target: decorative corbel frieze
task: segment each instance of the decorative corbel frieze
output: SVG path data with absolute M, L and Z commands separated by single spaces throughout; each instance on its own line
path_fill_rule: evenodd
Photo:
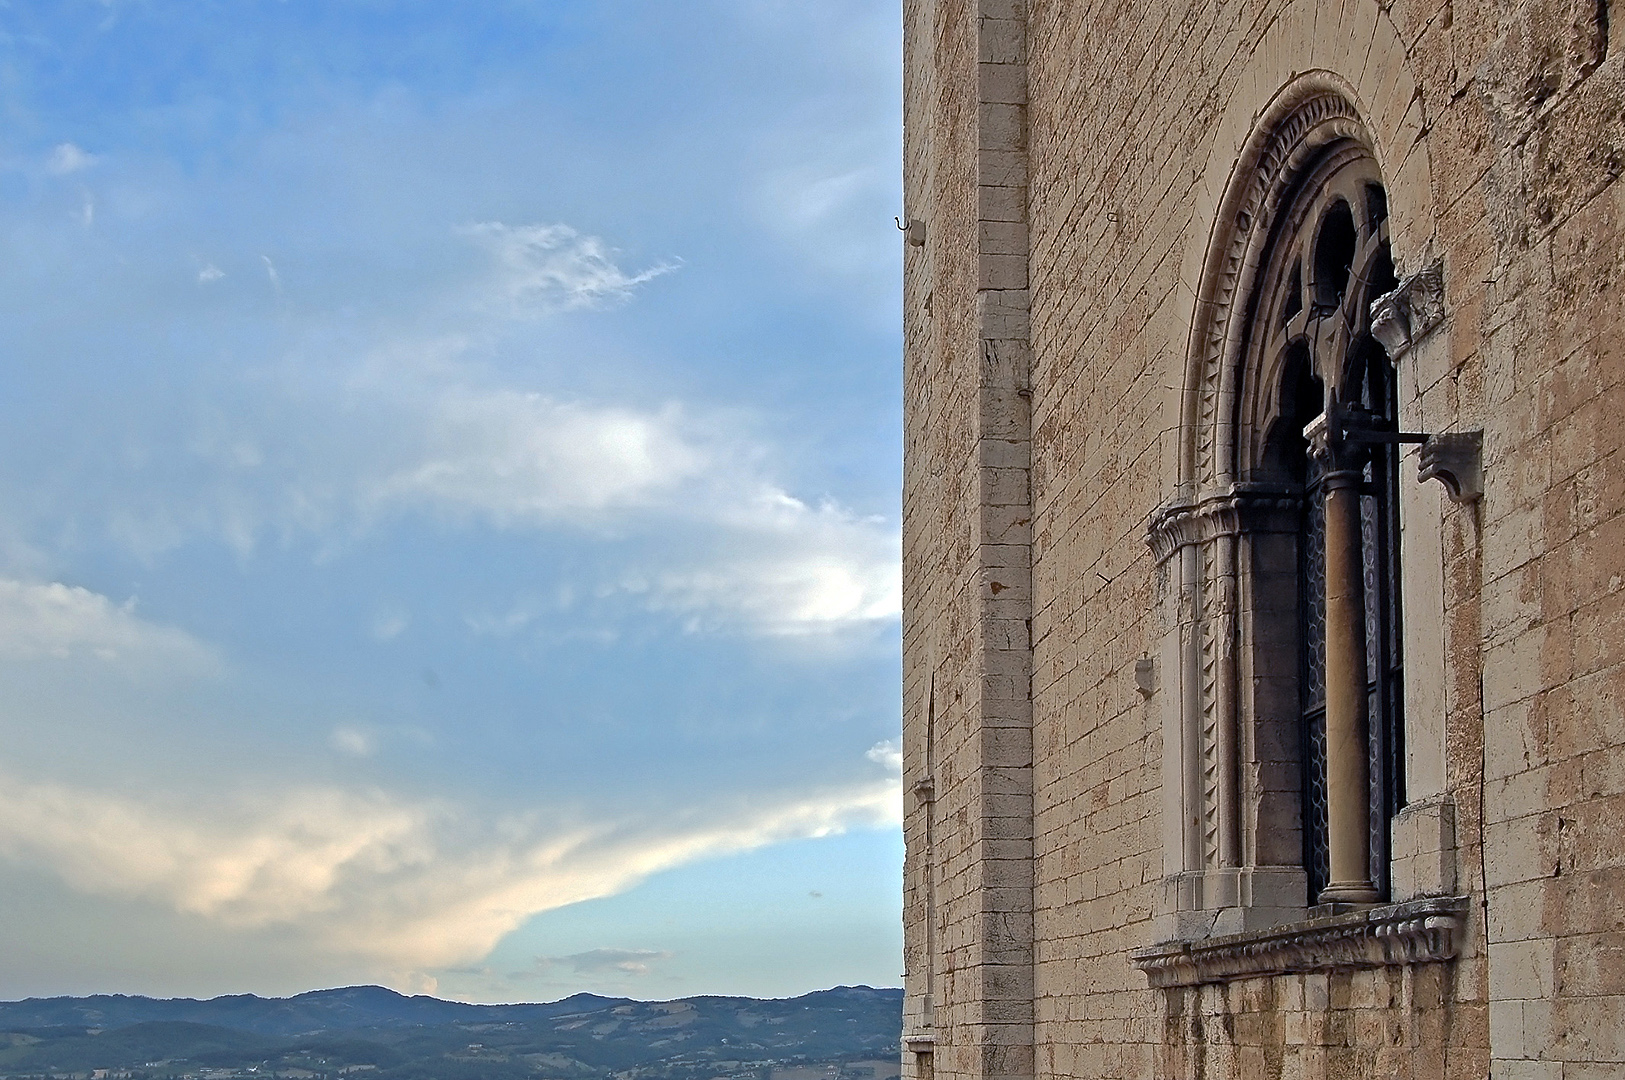
M 1152 987 L 1188 986 L 1257 976 L 1327 970 L 1383 967 L 1442 961 L 1456 957 L 1468 902 L 1465 896 L 1427 898 L 1278 927 L 1267 930 L 1192 941 L 1171 941 L 1135 951 L 1131 957 L 1135 966 L 1145 972 Z
M 1397 288 L 1376 298 L 1370 304 L 1371 332 L 1384 347 L 1393 362 L 1442 322 L 1444 314 L 1444 284 L 1442 263 L 1436 262 L 1404 279 Z

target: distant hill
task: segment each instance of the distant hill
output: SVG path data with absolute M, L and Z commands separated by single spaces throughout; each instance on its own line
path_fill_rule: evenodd
M 786 1000 L 705 996 L 658 1003 L 582 994 L 547 1004 L 469 1005 L 369 986 L 317 991 L 279 1000 L 246 995 L 200 1000 L 107 995 L 0 1002 L 0 1077 L 71 1075 L 99 1080 L 220 1080 L 276 1077 L 299 1080 L 365 1073 L 367 1080 L 885 1080 L 895 1074 L 901 1029 L 901 990 L 843 986 Z
M 264 998 L 249 994 L 224 996 L 206 1000 L 116 995 L 35 999 L 0 1003 L 0 1029 L 60 1026 L 117 1027 L 146 1022 L 172 1021 L 213 1025 L 269 1035 L 287 1036 L 354 1028 L 435 1026 L 448 1024 L 544 1020 L 554 1016 L 627 1003 L 631 1000 L 582 993 L 550 1004 L 472 1005 L 420 995 L 410 997 L 379 986 L 359 986 L 309 992 L 288 998 Z

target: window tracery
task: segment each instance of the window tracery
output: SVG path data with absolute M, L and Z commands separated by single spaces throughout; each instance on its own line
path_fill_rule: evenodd
M 1372 329 L 1371 302 L 1399 285 L 1388 242 L 1388 201 L 1368 135 L 1334 80 L 1310 77 L 1276 100 L 1246 149 L 1219 209 L 1193 321 L 1178 494 L 1153 517 L 1148 537 L 1157 560 L 1163 631 L 1160 655 L 1165 759 L 1165 938 L 1237 933 L 1299 919 L 1316 902 L 1374 903 L 1386 897 L 1388 822 L 1400 805 L 1402 665 L 1399 628 L 1398 453 L 1379 433 L 1398 430 L 1394 368 Z
M 1371 302 L 1398 287 L 1387 236 L 1387 199 L 1374 161 L 1354 145 L 1333 150 L 1306 174 L 1282 219 L 1262 278 L 1250 345 L 1258 354 L 1247 367 L 1261 373 L 1266 389 L 1273 374 L 1278 412 L 1269 425 L 1259 470 L 1300 493 L 1302 519 L 1297 538 L 1298 575 L 1296 643 L 1301 718 L 1302 828 L 1307 894 L 1313 903 L 1331 883 L 1327 718 L 1327 483 L 1334 473 L 1352 473 L 1358 507 L 1358 547 L 1360 624 L 1365 671 L 1368 880 L 1378 898 L 1386 894 L 1388 824 L 1401 803 L 1402 685 L 1398 594 L 1397 444 L 1345 441 L 1338 447 L 1312 448 L 1303 433 L 1322 414 L 1341 409 L 1370 430 L 1398 431 L 1394 371 L 1383 348 L 1371 334 Z

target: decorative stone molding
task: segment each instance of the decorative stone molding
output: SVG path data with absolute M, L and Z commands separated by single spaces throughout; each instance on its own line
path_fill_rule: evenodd
M 1170 941 L 1133 952 L 1132 963 L 1146 974 L 1152 987 L 1188 986 L 1266 975 L 1404 965 L 1444 961 L 1456 956 L 1468 901 L 1464 896 L 1428 898 L 1301 922 L 1267 930 L 1192 941 Z
M 1173 504 L 1160 508 L 1152 514 L 1148 527 L 1146 541 L 1158 563 L 1164 562 L 1182 547 L 1205 542 L 1220 536 L 1236 536 L 1244 533 L 1295 531 L 1302 497 L 1284 489 L 1236 488 L 1193 503 Z
M 930 1053 L 934 1051 L 935 1041 L 934 1032 L 915 1032 L 905 1034 L 902 1040 L 906 1051 L 912 1053 Z
M 1411 347 L 1442 322 L 1444 314 L 1444 287 L 1442 263 L 1436 262 L 1403 280 L 1397 288 L 1373 300 L 1370 308 L 1372 333 L 1385 348 L 1391 360 L 1396 361 Z

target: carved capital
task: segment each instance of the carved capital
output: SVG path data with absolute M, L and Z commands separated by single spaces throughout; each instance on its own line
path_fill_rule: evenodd
M 1382 967 L 1441 961 L 1456 957 L 1468 902 L 1466 897 L 1435 897 L 1328 917 L 1270 929 L 1202 940 L 1165 942 L 1133 953 L 1134 966 L 1145 972 L 1152 987 L 1186 986 L 1267 975 L 1328 970 Z
M 1297 512 L 1301 504 L 1301 496 L 1287 489 L 1234 487 L 1227 491 L 1203 498 L 1197 502 L 1167 505 L 1152 514 L 1146 540 L 1157 562 L 1161 564 L 1184 546 L 1203 543 L 1220 536 L 1234 536 L 1252 532 L 1290 532 L 1297 528 Z
M 1443 276 L 1442 263 L 1436 262 L 1403 280 L 1397 288 L 1375 299 L 1370 305 L 1371 331 L 1394 361 L 1439 324 L 1444 316 Z

